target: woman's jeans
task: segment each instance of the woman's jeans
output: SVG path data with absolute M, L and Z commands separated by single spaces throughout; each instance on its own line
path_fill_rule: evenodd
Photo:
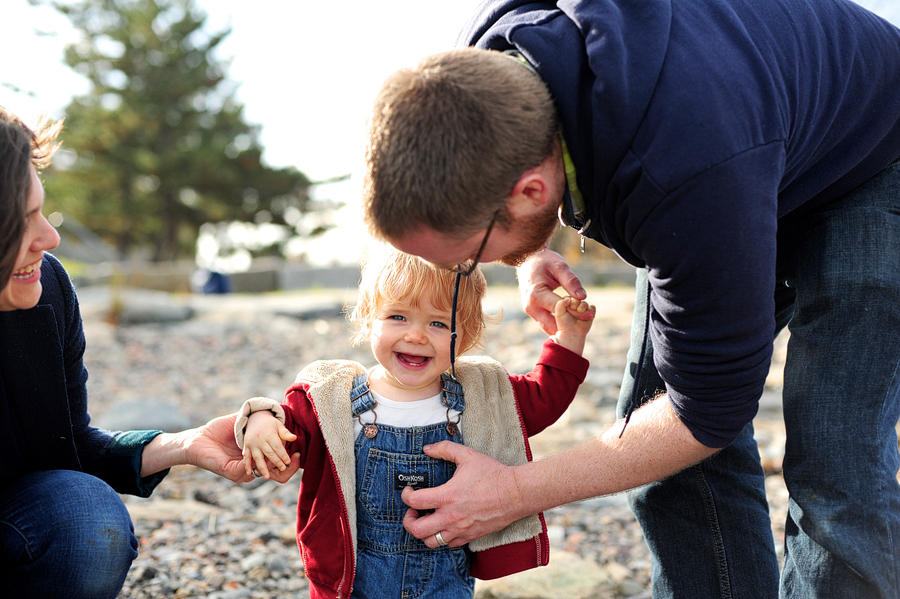
M 791 334 L 784 376 L 783 409 L 787 437 L 783 473 L 790 496 L 785 533 L 785 556 L 780 582 L 765 494 L 764 478 L 751 422 L 735 442 L 707 460 L 672 477 L 629 492 L 629 499 L 653 555 L 653 598 L 711 599 L 825 598 L 868 599 L 900 597 L 900 497 L 897 425 L 900 414 L 900 162 L 896 162 L 859 188 L 823 208 L 779 224 L 778 284 L 775 293 L 777 331 L 787 324 Z M 665 387 L 655 369 L 647 331 L 648 285 L 646 271 L 639 271 L 632 343 L 619 404 L 620 418 L 634 401 L 637 406 Z
M 137 556 L 138 544 L 129 515 L 122 501 L 109 485 L 97 478 L 81 472 L 64 470 L 38 472 L 27 475 L 0 493 L 0 578 L 3 596 L 66 599 L 72 598 L 97 599 L 114 598 L 120 591 L 132 562 Z

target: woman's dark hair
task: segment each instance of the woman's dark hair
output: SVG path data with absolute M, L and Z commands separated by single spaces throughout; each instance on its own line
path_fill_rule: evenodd
M 58 146 L 56 138 L 62 126 L 62 121 L 52 122 L 43 118 L 33 130 L 28 127 L 15 115 L 0 106 L 0 290 L 6 285 L 12 275 L 24 232 L 27 201 L 31 182 L 29 164 L 39 171 L 47 167 Z

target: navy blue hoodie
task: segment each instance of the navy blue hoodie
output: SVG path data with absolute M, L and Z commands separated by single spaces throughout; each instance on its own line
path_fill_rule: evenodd
M 655 362 L 678 414 L 699 441 L 710 447 L 725 447 L 756 414 L 772 353 L 777 226 L 779 220 L 822 205 L 855 188 L 900 156 L 900 29 L 846 0 L 562 0 L 558 2 L 484 1 L 461 34 L 458 44 L 503 51 L 517 49 L 535 68 L 555 98 L 563 132 L 586 204 L 585 235 L 608 246 L 633 265 L 648 268 L 651 282 L 651 330 Z

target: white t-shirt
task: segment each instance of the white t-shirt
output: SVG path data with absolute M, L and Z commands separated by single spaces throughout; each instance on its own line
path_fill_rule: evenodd
M 370 392 L 377 402 L 376 407 L 360 415 L 363 424 L 371 424 L 375 418 L 373 411 L 377 416 L 377 425 L 387 425 L 400 428 L 407 428 L 447 422 L 447 407 L 443 404 L 440 393 L 431 397 L 420 400 L 405 402 L 400 402 L 392 400 L 370 390 Z M 354 417 L 354 438 L 357 438 L 362 429 L 359 419 Z M 450 422 L 457 423 L 461 412 L 451 409 L 449 414 Z M 457 424 L 461 432 L 461 425 Z

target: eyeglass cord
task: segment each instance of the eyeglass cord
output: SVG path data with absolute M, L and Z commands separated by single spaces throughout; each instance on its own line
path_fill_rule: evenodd
M 455 349 L 457 336 L 456 325 L 457 304 L 460 285 L 461 281 L 462 273 L 458 272 L 457 271 L 456 276 L 452 301 L 451 324 L 450 358 L 451 366 L 451 374 L 455 380 L 456 378 L 455 365 Z

